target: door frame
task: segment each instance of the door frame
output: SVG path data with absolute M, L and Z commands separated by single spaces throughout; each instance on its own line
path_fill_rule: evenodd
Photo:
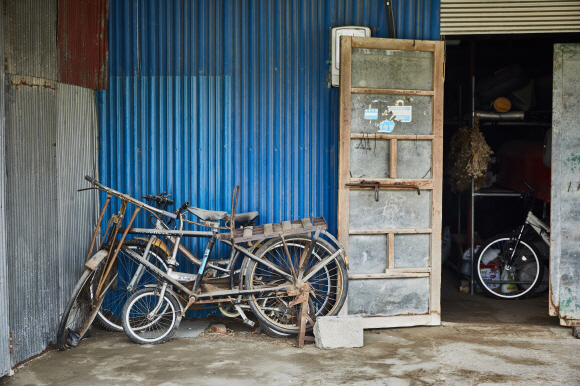
M 349 211 L 350 187 L 345 184 L 361 181 L 350 177 L 350 153 L 351 139 L 359 138 L 361 134 L 351 133 L 351 93 L 403 95 L 425 95 L 433 97 L 433 135 L 405 135 L 377 134 L 377 139 L 390 139 L 390 175 L 396 177 L 396 140 L 432 140 L 432 175 L 430 180 L 388 178 L 371 180 L 387 183 L 416 184 L 422 189 L 431 191 L 431 229 L 400 229 L 376 230 L 374 234 L 387 234 L 389 240 L 387 255 L 389 262 L 394 262 L 394 251 L 393 240 L 395 234 L 416 233 L 431 233 L 430 251 L 431 255 L 429 268 L 409 268 L 389 269 L 387 273 L 373 274 L 349 274 L 349 279 L 354 280 L 420 277 L 430 276 L 429 314 L 411 315 L 364 317 L 363 322 L 364 329 L 426 325 L 440 325 L 441 317 L 440 295 L 441 291 L 441 254 L 443 151 L 443 119 L 444 41 L 429 41 L 341 36 L 340 107 L 339 178 L 338 218 L 338 239 L 348 254 L 349 234 Z M 353 88 L 351 84 L 351 52 L 352 48 L 433 52 L 433 91 L 387 89 Z M 346 301 L 343 314 L 348 313 L 348 300 Z

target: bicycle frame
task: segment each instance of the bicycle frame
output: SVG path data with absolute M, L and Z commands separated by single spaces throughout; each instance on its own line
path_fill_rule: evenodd
M 550 228 L 545 224 L 536 216 L 530 210 L 527 215 L 525 223 L 521 226 L 514 244 L 513 248 L 510 247 L 511 253 L 506 266 L 506 270 L 510 268 L 513 262 L 517 248 L 523 235 L 526 226 L 530 226 L 542 239 L 549 247 L 550 243 L 549 237 L 550 233 Z

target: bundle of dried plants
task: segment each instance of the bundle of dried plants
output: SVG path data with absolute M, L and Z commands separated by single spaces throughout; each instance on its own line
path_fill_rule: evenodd
M 471 187 L 471 178 L 474 177 L 475 181 L 475 188 L 477 192 L 484 184 L 488 166 L 492 152 L 479 129 L 479 122 L 477 119 L 473 129 L 466 127 L 461 128 L 453 136 L 451 140 L 451 148 L 448 156 L 451 166 L 450 171 L 451 185 L 459 191 L 468 191 Z

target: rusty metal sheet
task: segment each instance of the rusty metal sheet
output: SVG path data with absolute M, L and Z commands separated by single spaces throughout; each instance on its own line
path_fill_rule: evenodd
M 9 74 L 31 76 L 59 81 L 58 64 L 58 53 L 56 41 L 57 37 L 57 0 L 4 0 L 4 10 L 6 26 L 5 72 Z
M 424 277 L 420 278 L 403 278 L 383 280 L 371 279 L 349 281 L 348 302 L 348 312 L 352 315 L 379 316 L 408 315 L 427 314 L 429 311 L 429 277 Z
M 89 0 L 85 1 L 69 0 L 58 0 L 58 43 L 60 82 L 93 89 L 106 89 L 108 84 L 108 28 L 109 0 Z
M 578 246 L 580 235 L 580 127 L 578 119 L 580 112 L 580 44 L 556 44 L 554 50 L 553 124 L 552 131 L 552 177 L 550 271 L 551 291 L 551 314 L 560 317 L 562 323 L 569 325 L 580 322 L 580 250 Z
M 350 229 L 386 229 L 429 228 L 431 220 L 431 191 L 422 191 L 418 196 L 416 191 L 406 190 L 380 190 L 379 202 L 375 202 L 374 191 L 370 190 L 350 190 L 349 223 Z

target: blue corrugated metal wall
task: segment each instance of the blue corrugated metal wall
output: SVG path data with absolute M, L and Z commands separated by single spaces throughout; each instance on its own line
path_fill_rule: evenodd
M 231 190 L 236 183 L 242 187 L 238 211 L 260 210 L 260 224 L 312 216 L 325 216 L 332 231 L 336 231 L 339 91 L 328 87 L 329 69 L 328 64 L 330 27 L 345 25 L 371 26 L 374 37 L 389 37 L 385 0 L 257 1 L 222 0 L 218 1 L 157 0 L 145 1 L 111 0 L 109 26 L 110 49 L 109 90 L 98 92 L 100 136 L 100 177 L 103 183 L 135 196 L 166 190 L 174 195 L 177 204 L 187 200 L 202 208 L 229 211 Z M 395 21 L 398 38 L 439 39 L 439 0 L 399 0 L 394 2 Z M 142 226 L 146 220 L 143 215 L 138 221 Z M 185 245 L 193 246 L 191 239 Z

